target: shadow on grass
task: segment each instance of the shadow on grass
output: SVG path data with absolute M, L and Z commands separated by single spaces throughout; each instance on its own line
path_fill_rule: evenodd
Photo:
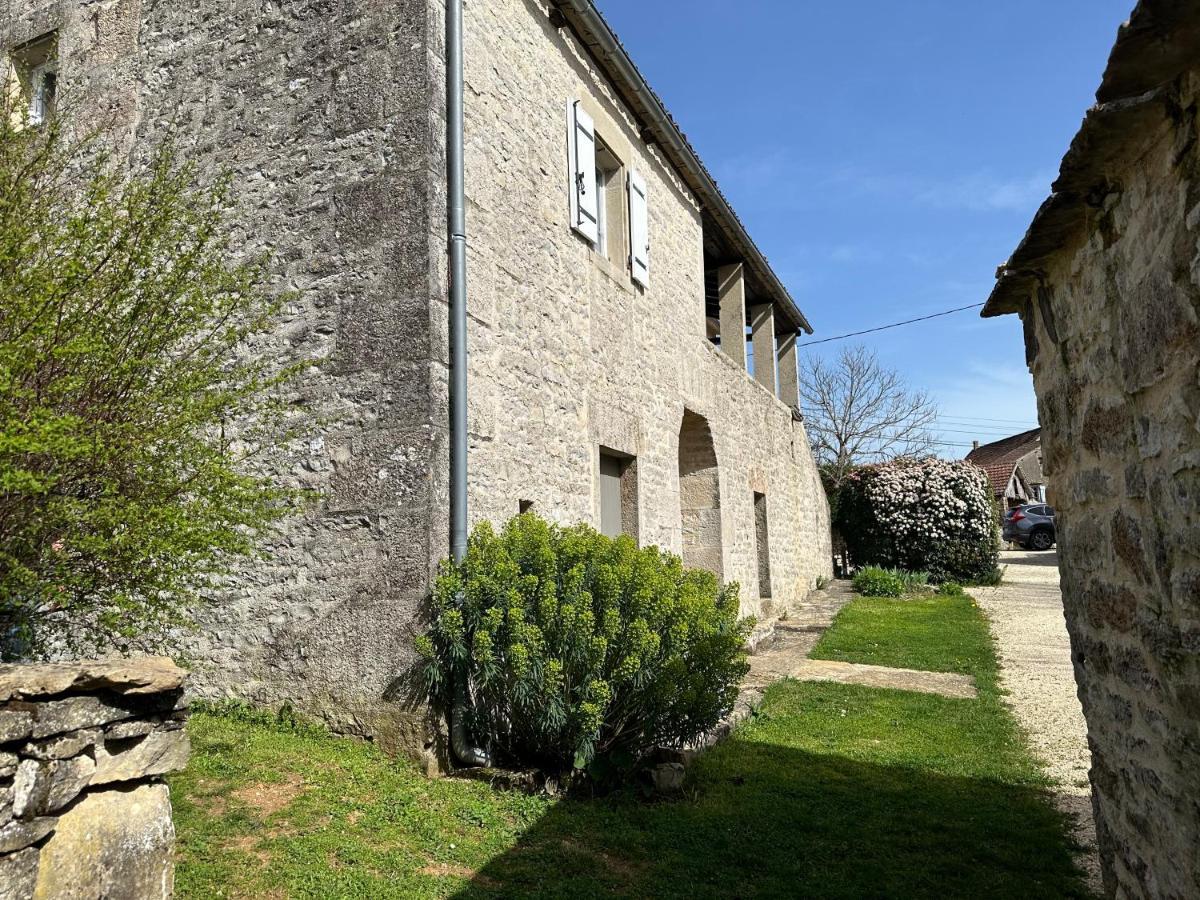
M 483 867 L 456 897 L 847 897 L 997 897 L 1086 897 L 1065 838 L 1064 821 L 1040 791 L 1000 783 L 935 775 L 898 766 L 882 766 L 770 744 L 733 740 L 700 761 L 686 799 L 648 804 L 628 797 L 560 802 L 521 836 L 516 847 Z

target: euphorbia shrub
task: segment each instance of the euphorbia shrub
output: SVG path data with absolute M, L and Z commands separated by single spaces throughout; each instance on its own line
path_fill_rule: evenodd
M 684 569 L 679 558 L 654 547 L 638 548 L 629 537 L 611 539 L 586 526 L 557 527 L 529 513 L 511 520 L 498 535 L 486 521 L 473 531 L 463 565 L 443 563 L 432 600 L 432 619 L 428 633 L 419 640 L 428 688 L 434 700 L 448 708 L 463 674 L 471 687 L 471 733 L 502 762 L 538 765 L 560 771 L 584 768 L 596 761 L 630 766 L 656 746 L 685 744 L 715 725 L 731 709 L 747 667 L 743 646 L 751 621 L 738 619 L 738 585 L 719 586 L 712 573 Z
M 846 542 L 853 563 L 858 566 L 872 565 L 928 572 L 933 581 L 981 582 L 994 578 L 997 568 L 999 543 L 989 483 L 983 470 L 966 461 L 907 460 L 862 467 L 849 474 L 839 490 L 836 524 Z

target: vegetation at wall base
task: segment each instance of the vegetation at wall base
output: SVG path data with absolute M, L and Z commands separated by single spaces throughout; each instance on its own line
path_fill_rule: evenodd
M 876 566 L 867 566 L 856 572 L 852 580 L 852 588 L 859 594 L 867 596 L 899 598 L 908 595 L 919 593 L 929 589 L 929 575 L 923 572 L 910 572 L 893 569 L 886 569 Z
M 184 900 L 221 897 L 344 898 L 787 897 L 797 894 L 825 898 L 914 897 L 1066 898 L 1087 896 L 1072 859 L 1066 824 L 1044 791 L 1046 781 L 999 696 L 997 665 L 986 623 L 969 598 L 929 597 L 903 601 L 855 600 L 818 645 L 824 657 L 970 673 L 981 689 L 976 701 L 846 685 L 782 682 L 770 687 L 756 716 L 695 762 L 682 800 L 646 802 L 632 789 L 595 799 L 534 797 L 457 778 L 427 779 L 406 761 L 389 760 L 372 744 L 330 736 L 294 717 L 244 709 L 198 710 L 189 725 L 194 755 L 187 771 L 170 777 L 178 837 L 177 896 Z
M 950 580 L 968 583 L 995 581 L 1000 544 L 989 485 L 984 471 L 965 461 L 903 459 L 888 463 L 859 467 L 848 474 L 837 490 L 834 525 L 845 541 L 853 565 L 926 572 L 934 583 Z
M 72 139 L 61 116 L 35 129 L 0 102 L 0 657 L 29 659 L 47 650 L 78 652 L 162 647 L 235 557 L 256 553 L 261 535 L 303 497 L 255 470 L 254 459 L 283 442 L 281 388 L 296 372 L 252 348 L 255 338 L 270 328 L 278 302 L 264 293 L 262 265 L 227 265 L 230 249 L 221 227 L 229 186 L 197 187 L 196 173 L 164 148 L 143 168 L 131 172 L 99 152 L 102 138 Z
M 638 548 L 630 537 L 611 539 L 584 525 L 562 529 L 528 512 L 511 520 L 498 535 L 486 521 L 475 528 L 462 566 L 444 563 L 432 597 L 429 632 L 419 640 L 426 689 L 437 705 L 450 709 L 457 684 L 468 683 L 471 691 L 470 730 L 502 763 L 539 766 L 551 772 L 585 771 L 614 778 L 636 766 L 648 752 L 660 746 L 681 746 L 716 725 L 732 708 L 747 666 L 743 649 L 752 621 L 738 618 L 738 585 L 719 586 L 712 573 L 685 569 L 680 559 L 655 547 Z

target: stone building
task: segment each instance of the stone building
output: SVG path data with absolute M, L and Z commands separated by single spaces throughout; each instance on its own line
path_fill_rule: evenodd
M 281 472 L 325 494 L 317 508 L 289 523 L 266 563 L 248 571 L 189 651 L 203 692 L 299 706 L 343 729 L 401 747 L 419 742 L 423 723 L 390 698 L 412 661 L 418 609 L 448 544 L 447 329 L 444 6 L 434 0 L 236 0 L 184 3 L 123 0 L 0 0 L 0 40 L 28 102 L 101 122 L 134 165 L 168 137 L 206 172 L 228 169 L 235 180 L 235 242 L 249 253 L 272 250 L 277 288 L 295 293 L 266 352 L 324 361 L 296 390 L 314 425 L 300 453 L 280 461 Z M 767 621 L 831 571 L 827 504 L 797 414 L 796 334 L 812 330 L 686 141 L 589 1 L 495 0 L 468 4 L 465 16 L 466 154 L 469 248 L 470 518 L 501 521 L 526 508 L 563 523 L 582 521 L 681 553 L 686 562 L 741 583 L 743 611 Z
M 1047 486 L 1042 463 L 1040 427 L 980 446 L 977 440 L 965 459 L 984 469 L 988 477 L 995 501 L 1002 510 L 1030 502 L 1045 502 L 1047 498 Z
M 1091 778 L 1104 879 L 1110 896 L 1200 897 L 1200 423 L 1200 7 L 1192 3 L 1142 0 L 1120 32 L 1093 106 L 1065 157 L 1051 197 L 1040 208 L 1026 237 L 1003 267 L 983 315 L 1019 313 L 1038 397 L 1045 467 L 1054 484 L 1065 611 L 1093 759 Z

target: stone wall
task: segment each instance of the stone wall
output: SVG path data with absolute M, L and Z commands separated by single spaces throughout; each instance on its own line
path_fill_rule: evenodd
M 571 30 L 554 27 L 544 0 L 501 0 L 466 7 L 465 55 L 471 366 L 471 518 L 501 520 L 517 513 L 519 500 L 532 500 L 537 511 L 558 522 L 600 522 L 598 476 L 600 447 L 637 457 L 639 540 L 680 553 L 685 541 L 680 492 L 680 433 L 687 415 L 702 416 L 712 433 L 720 491 L 720 572 L 742 586 L 743 612 L 765 618 L 806 595 L 819 575 L 831 575 L 828 510 L 803 427 L 769 390 L 709 342 L 705 327 L 703 239 L 699 206 L 675 172 L 641 136 L 641 129 Z M 569 102 L 579 100 L 595 121 L 597 133 L 628 171 L 635 167 L 648 183 L 651 281 L 646 289 L 634 284 L 619 250 L 606 259 L 570 228 L 566 117 Z M 753 493 L 766 494 L 773 589 L 768 600 L 759 589 Z M 446 317 L 444 281 L 433 290 L 437 323 Z M 430 221 L 430 243 L 444 243 L 443 219 L 435 214 Z M 434 2 L 430 34 L 441 34 L 441 7 Z M 430 186 L 445 205 L 440 172 Z
M 183 686 L 186 673 L 164 657 L 138 660 L 30 666 L 0 666 L 0 900 L 87 898 L 149 898 L 170 896 L 172 891 L 174 834 L 168 788 L 161 776 L 183 768 L 189 754 Z
M 286 360 L 320 360 L 289 396 L 303 440 L 269 459 L 281 478 L 323 492 L 319 504 L 285 525 L 260 562 L 246 568 L 185 646 L 197 694 L 234 694 L 259 704 L 289 703 L 343 731 L 376 740 L 391 749 L 418 749 L 427 731 L 424 716 L 401 703 L 423 599 L 436 563 L 448 550 L 447 324 L 445 254 L 443 5 L 435 0 L 229 0 L 219 3 L 148 3 L 143 0 L 0 0 L 0 46 L 7 47 L 58 30 L 60 95 L 107 124 L 115 147 L 135 165 L 168 137 L 206 178 L 227 170 L 232 178 L 233 247 L 247 255 L 271 252 L 272 289 L 290 292 L 277 330 L 250 351 Z M 783 403 L 705 339 L 701 216 L 696 201 L 653 149 L 574 39 L 552 27 L 541 2 L 468 3 L 466 15 L 470 333 L 471 519 L 509 519 L 524 499 L 553 521 L 599 523 L 599 448 L 637 457 L 629 490 L 640 541 L 682 551 L 678 441 L 686 410 L 709 421 L 718 465 L 722 573 L 742 584 L 743 610 L 766 618 L 805 594 L 830 565 L 827 506 L 802 426 Z M 648 180 L 653 261 L 650 289 L 637 288 L 620 262 L 602 261 L 568 229 L 565 114 L 569 99 L 586 100 L 606 137 Z M 753 493 L 766 494 L 773 598 L 759 597 Z
M 429 265 L 442 248 L 428 245 L 428 161 L 440 127 L 430 113 L 426 0 L 307 0 L 147 3 L 140 0 L 0 0 L 0 49 L 58 31 L 61 97 L 86 123 L 101 122 L 135 165 L 169 137 L 206 179 L 224 170 L 232 176 L 232 247 L 248 256 L 271 252 L 272 289 L 291 292 L 275 333 L 252 351 L 286 360 L 318 360 L 286 399 L 295 406 L 301 440 L 269 460 L 274 471 L 290 482 L 321 491 L 323 498 L 264 547 L 266 560 L 247 569 L 186 645 L 195 691 L 210 698 L 232 693 L 259 704 L 291 703 L 345 731 L 397 746 L 420 744 L 423 719 L 383 698 L 413 659 L 414 610 L 427 592 L 431 565 L 446 545 L 430 543 L 432 453 L 445 428 L 431 417 L 430 381 L 444 376 L 430 358 Z
M 1038 394 L 1045 468 L 1054 488 L 1065 608 L 1080 696 L 1089 727 L 1095 812 L 1107 890 L 1116 896 L 1200 897 L 1200 537 L 1200 129 L 1197 124 L 1200 78 L 1194 70 L 1178 80 L 1157 114 L 1141 113 L 1136 127 L 1120 131 L 1120 149 L 1104 148 L 1120 165 L 1093 177 L 1097 187 L 1082 232 L 1054 255 L 1022 312 L 1029 358 Z M 1097 167 L 1105 165 L 1097 143 Z

